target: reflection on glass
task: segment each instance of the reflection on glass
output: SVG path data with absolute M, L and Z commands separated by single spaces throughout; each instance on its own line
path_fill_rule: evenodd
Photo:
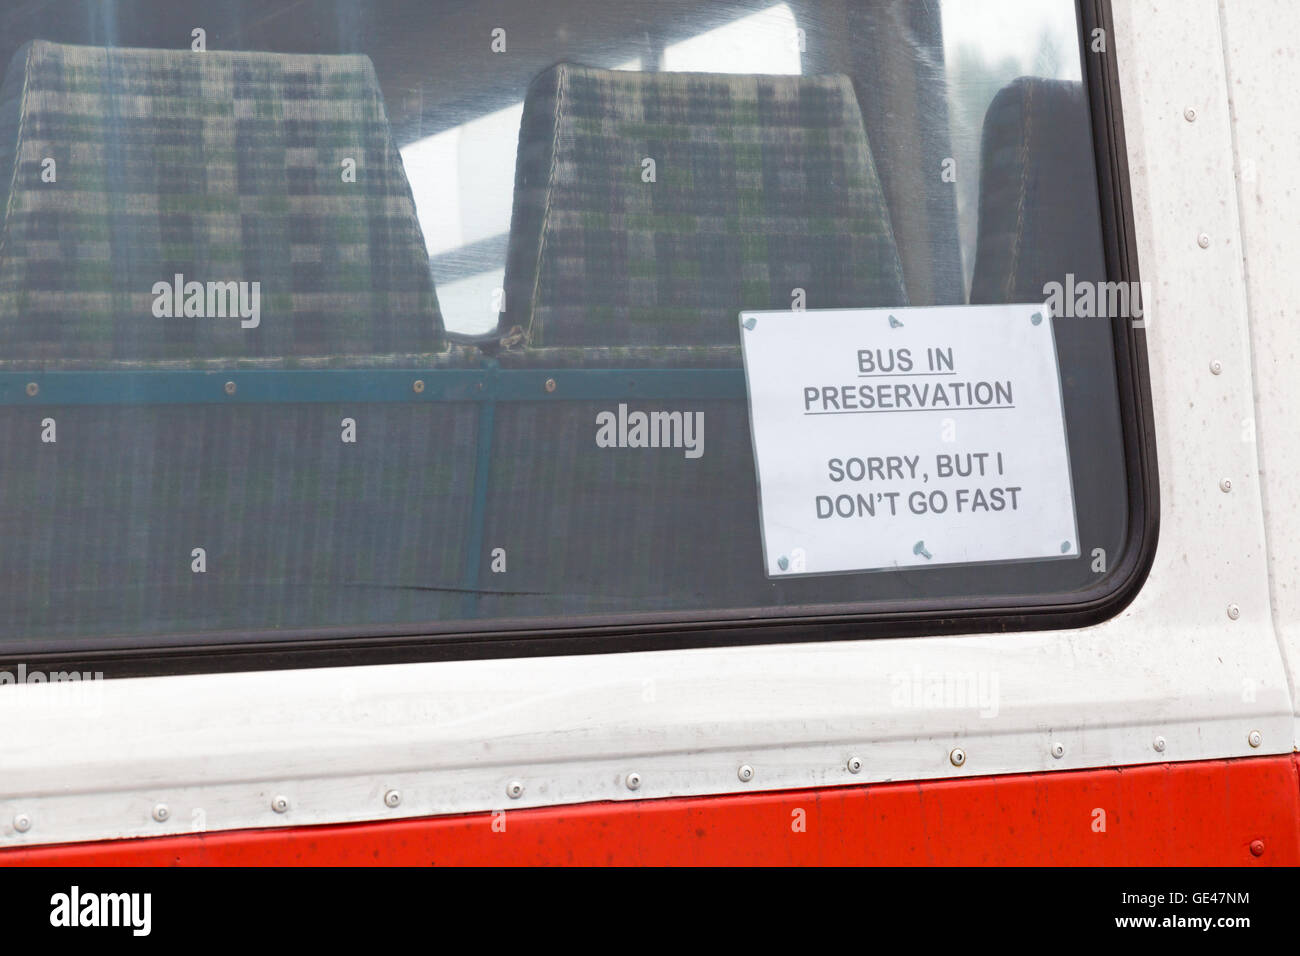
M 22 243 L 0 236 L 0 434 L 24 453 L 0 455 L 0 627 L 41 637 L 401 626 L 431 634 L 478 621 L 686 612 L 752 619 L 800 608 L 1006 596 L 1015 601 L 1094 586 L 1087 561 L 770 581 L 762 572 L 749 411 L 735 323 L 738 308 L 920 306 L 1036 299 L 1044 282 L 1105 272 L 1073 0 L 599 0 L 458 2 L 421 0 L 267 0 L 254 20 L 240 4 L 47 2 L 0 9 L 0 63 L 15 63 L 0 95 L 0 206 L 28 216 Z M 1112 341 L 1103 323 L 1057 329 L 1082 540 L 1119 561 L 1128 507 Z M 150 315 L 151 286 L 184 280 L 263 284 L 261 322 L 246 328 L 226 314 Z M 700 456 L 627 435 L 601 444 L 597 421 L 699 422 Z M 482 347 L 447 347 L 438 318 L 450 331 L 485 335 Z M 47 45 L 29 83 L 20 48 L 37 37 Z M 58 419 L 58 440 L 31 452 L 42 418 Z M 189 23 L 206 25 L 209 50 L 192 50 Z M 58 181 L 41 179 L 44 158 L 58 159 Z M 510 49 L 489 47 L 503 23 Z
M 464 334 L 484 334 L 496 328 L 501 298 L 516 156 L 515 148 L 523 106 L 522 101 L 403 146 L 400 151 L 413 192 L 446 328 Z M 782 3 L 663 47 L 660 68 L 672 72 L 706 72 L 798 75 L 801 71 L 801 48 L 804 43 L 790 5 Z M 613 69 L 635 71 L 643 69 L 643 59 L 638 57 L 616 64 Z
M 707 72 L 798 75 L 801 71 L 801 41 L 793 12 L 787 3 L 739 18 L 733 22 L 707 31 L 692 38 L 669 45 L 663 54 L 663 70 L 677 72 Z
M 965 289 L 969 295 L 974 266 L 977 227 L 981 136 L 986 112 L 997 92 L 1018 77 L 1033 76 L 1078 82 L 1081 78 L 1075 9 L 1068 3 L 1044 3 L 1040 0 L 984 0 L 975 4 L 966 0 L 947 0 L 941 5 L 952 151 L 958 173 L 956 180 L 959 231 Z

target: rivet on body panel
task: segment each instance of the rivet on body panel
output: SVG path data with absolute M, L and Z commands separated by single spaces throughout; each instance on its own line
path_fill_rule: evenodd
M 962 767 L 966 761 L 966 754 L 964 750 L 960 748 L 954 748 L 950 753 L 949 757 L 951 764 L 955 767 Z
M 400 791 L 395 789 L 389 789 L 384 795 L 384 802 L 387 807 L 394 808 L 400 805 L 402 797 Z
M 1058 741 L 1051 746 L 1051 754 L 1056 759 L 1062 759 L 1065 753 L 1065 748 L 1063 744 Z
M 31 819 L 26 813 L 19 813 L 13 819 L 13 827 L 16 832 L 21 833 L 25 833 L 29 831 L 31 827 Z
M 517 780 L 513 780 L 507 786 L 507 795 L 512 799 L 518 799 L 523 795 L 524 789 L 523 783 Z
M 1252 730 L 1248 736 L 1248 742 L 1252 748 L 1259 748 L 1262 744 L 1262 734 L 1257 730 Z
M 626 788 L 634 791 L 640 788 L 642 782 L 640 774 L 635 772 L 626 774 L 625 781 Z
M 170 818 L 170 812 L 168 806 L 163 803 L 159 803 L 153 808 L 152 813 L 153 819 L 160 823 L 165 822 Z
M 288 798 L 282 795 L 275 795 L 272 800 L 271 805 L 274 812 L 283 814 L 288 811 L 290 804 Z
M 1162 736 L 1156 736 L 1153 741 L 1153 747 L 1156 752 L 1164 753 L 1166 747 L 1166 739 Z
M 856 774 L 861 771 L 863 764 L 861 758 L 854 756 L 847 761 L 847 768 L 850 773 Z
M 1232 620 L 1238 620 L 1240 616 L 1240 607 L 1234 603 L 1228 606 L 1227 611 L 1227 616 Z
M 754 776 L 754 769 L 749 765 L 747 764 L 742 766 L 738 769 L 737 774 L 738 778 L 743 782 L 749 782 Z

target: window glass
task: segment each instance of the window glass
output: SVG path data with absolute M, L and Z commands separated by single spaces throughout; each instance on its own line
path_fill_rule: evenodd
M 1095 588 L 1119 562 L 1129 522 L 1113 313 L 1075 306 L 1107 280 L 1078 12 L 1072 0 L 727 0 L 484 0 L 281 0 L 87 3 L 47 0 L 0 12 L 0 490 L 0 650 L 498 630 L 646 620 L 741 620 L 985 602 L 1028 606 Z M 815 346 L 826 310 L 964 308 L 1049 302 L 1050 356 L 1074 532 L 1054 556 L 977 549 L 962 560 L 934 560 L 910 526 L 864 522 L 861 534 L 896 541 L 904 561 L 805 575 L 767 561 L 751 405 L 755 371 L 742 351 L 742 313 L 785 312 L 808 323 L 800 345 Z M 851 434 L 892 489 L 880 426 L 864 414 Z M 1011 534 L 995 515 L 966 533 L 994 542 Z M 979 452 L 953 431 L 953 455 Z M 938 430 L 946 415 L 914 415 Z

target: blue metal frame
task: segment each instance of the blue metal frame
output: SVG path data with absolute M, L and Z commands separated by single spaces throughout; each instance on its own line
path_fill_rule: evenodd
M 454 401 L 533 401 L 659 399 L 744 399 L 746 395 L 743 369 L 505 369 L 489 365 L 479 369 L 354 369 L 124 370 L 0 372 L 0 405 L 68 406 L 181 404 Z

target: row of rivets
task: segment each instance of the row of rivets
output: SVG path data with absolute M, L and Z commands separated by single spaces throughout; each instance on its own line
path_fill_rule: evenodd
M 1202 249 L 1208 249 L 1211 244 L 1211 236 L 1205 232 L 1200 232 L 1197 237 L 1197 245 Z M 1189 105 L 1183 112 L 1183 116 L 1188 123 L 1195 123 L 1198 117 L 1197 109 Z M 1240 608 L 1236 603 L 1230 603 L 1227 608 L 1227 614 L 1230 620 L 1237 621 L 1240 616 Z M 1223 363 L 1217 359 L 1212 359 L 1209 366 L 1212 374 L 1217 376 L 1223 374 Z M 1230 478 L 1225 477 L 1220 480 L 1219 487 L 1223 493 L 1230 493 L 1232 489 L 1232 482 Z M 1254 730 L 1251 734 L 1251 747 L 1260 746 L 1256 741 L 1260 734 Z M 1155 750 L 1163 751 L 1163 738 L 1157 737 L 1155 743 Z
M 31 829 L 32 823 L 29 814 L 19 813 L 13 818 L 12 825 L 17 833 L 26 833 Z M 171 815 L 168 804 L 159 803 L 154 806 L 151 814 L 154 820 L 160 823 L 168 822 Z M 402 803 L 402 795 L 398 789 L 388 789 L 383 796 L 383 803 L 390 808 L 396 808 Z M 287 796 L 277 795 L 271 801 L 272 810 L 277 813 L 286 813 L 291 806 Z M 949 761 L 955 767 L 962 767 L 968 758 L 963 748 L 953 748 L 949 755 Z M 513 780 L 507 785 L 507 795 L 512 799 L 522 798 L 525 788 L 521 781 Z M 642 776 L 636 772 L 629 772 L 624 779 L 625 786 L 633 792 L 642 786 Z M 737 775 L 740 780 L 747 783 L 755 777 L 755 770 L 750 764 L 744 764 L 738 768 Z M 855 774 L 860 773 L 864 765 L 860 757 L 852 755 L 846 765 L 849 772 Z M 1253 729 L 1248 735 L 1248 743 L 1253 749 L 1262 746 L 1262 733 Z M 1166 738 L 1158 734 L 1153 740 L 1153 750 L 1162 754 L 1167 748 Z M 1064 758 L 1065 748 L 1061 742 L 1054 742 L 1049 749 L 1055 759 Z

